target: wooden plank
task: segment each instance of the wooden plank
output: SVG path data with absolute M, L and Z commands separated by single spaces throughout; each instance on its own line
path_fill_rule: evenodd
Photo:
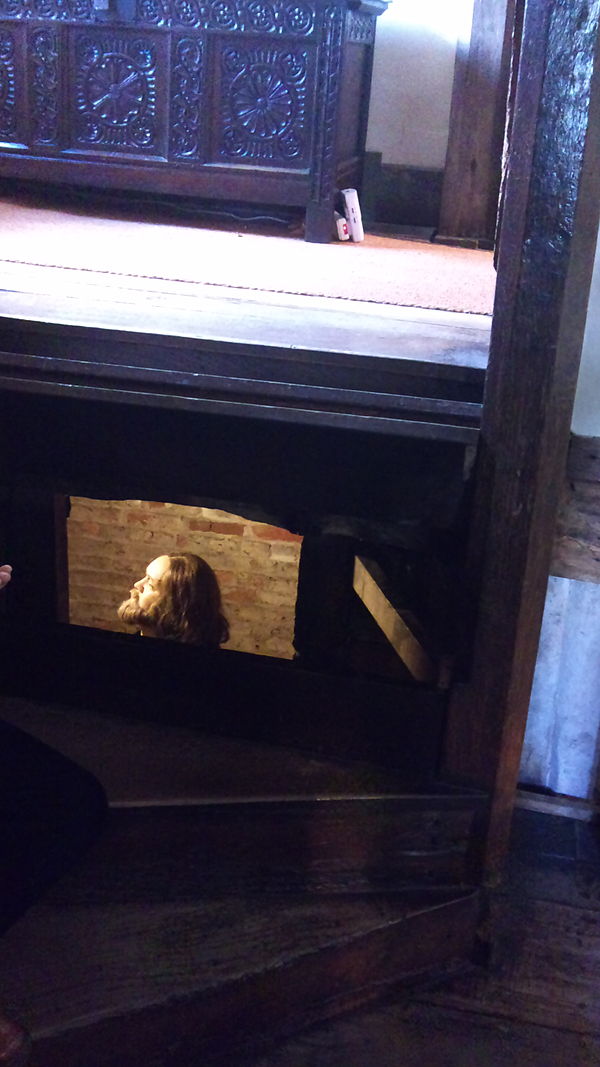
M 344 532 L 354 535 L 353 516 L 361 515 L 356 535 L 376 540 L 382 524 L 401 541 L 403 528 L 416 521 L 445 526 L 452 523 L 464 491 L 464 445 L 375 434 L 348 434 L 338 430 L 239 418 L 217 421 L 207 414 L 131 405 L 77 401 L 71 396 L 53 398 L 0 391 L 0 449 L 5 479 L 11 484 L 23 484 L 78 496 L 118 499 L 139 498 L 220 508 L 305 533 L 336 515 L 344 517 Z M 375 479 L 373 470 L 384 474 Z
M 531 0 L 525 14 L 523 54 L 520 70 L 498 263 L 498 283 L 482 429 L 465 606 L 477 619 L 469 681 L 454 696 L 447 735 L 446 768 L 453 774 L 494 790 L 487 859 L 489 871 L 497 871 L 506 849 L 543 610 L 589 293 L 600 202 L 600 98 L 597 72 L 599 7 L 581 0 L 565 5 L 557 0 Z
M 1 968 L 4 1001 L 28 1023 L 35 1040 L 36 1057 L 48 1067 L 137 1067 L 141 1063 L 192 1065 L 217 1060 L 236 1050 L 247 1052 L 250 1044 L 266 1035 L 282 1034 L 365 1003 L 400 985 L 413 985 L 421 978 L 470 957 L 478 911 L 477 893 L 467 892 L 430 900 L 401 901 L 383 897 L 315 902 L 247 896 L 184 906 L 135 906 L 47 908 L 31 912 L 4 946 Z M 22 963 L 31 951 L 46 964 L 26 970 Z
M 470 43 L 458 42 L 450 121 L 450 132 L 445 169 L 439 227 L 440 235 L 479 239 L 494 240 L 501 167 L 515 0 L 475 0 Z
M 571 436 L 563 498 L 558 517 L 551 569 L 553 575 L 585 581 L 600 582 L 600 439 Z
M 406 612 L 402 612 L 394 606 L 382 588 L 381 576 L 377 576 L 373 563 L 360 557 L 355 557 L 354 565 L 353 588 L 415 680 L 426 683 L 436 683 L 438 676 L 438 669 L 418 638 Z
M 52 900 L 64 904 L 101 904 L 142 900 L 156 904 L 171 901 L 197 901 L 216 894 L 270 892 L 329 894 L 401 892 L 469 884 L 468 848 L 476 814 L 482 803 L 481 798 L 441 794 L 434 796 L 369 797 L 360 794 L 339 798 L 257 798 L 185 805 L 111 809 L 109 828 L 83 867 L 54 889 Z
M 368 763 L 342 763 L 335 760 L 319 759 L 288 748 L 206 734 L 199 729 L 177 726 L 172 719 L 165 724 L 95 712 L 88 706 L 83 708 L 0 697 L 0 717 L 60 752 L 101 779 L 111 805 L 125 806 L 223 803 L 254 799 L 371 796 L 384 794 L 398 796 L 404 784 L 401 776 Z M 427 804 L 427 798 L 403 795 L 404 803 L 412 807 Z M 436 790 L 428 799 L 432 805 L 437 795 L 445 796 L 445 804 L 451 804 L 452 792 Z
M 599 810 L 598 806 L 590 801 L 564 795 L 547 795 L 526 790 L 518 790 L 514 807 L 521 809 L 588 822 L 595 820 Z
M 447 990 L 424 997 L 429 1002 L 445 1007 L 482 1013 L 513 1022 L 526 1022 L 566 1032 L 597 1035 L 600 1029 L 600 1010 L 597 993 L 597 978 L 600 965 L 600 915 L 597 908 L 584 909 L 549 901 L 511 897 L 494 900 L 491 917 L 496 931 L 496 949 L 489 973 L 456 980 Z
M 173 407 L 189 410 L 220 406 L 224 413 L 252 416 L 253 411 L 265 413 L 271 419 L 284 417 L 328 423 L 345 416 L 355 416 L 372 424 L 383 419 L 389 428 L 391 420 L 405 423 L 411 420 L 418 428 L 430 423 L 444 439 L 453 427 L 463 427 L 468 441 L 475 441 L 481 412 L 481 404 L 441 398 L 416 397 L 354 388 L 304 384 L 163 369 L 122 367 L 104 363 L 0 352 L 0 385 L 6 389 L 52 393 L 59 390 L 90 399 L 100 398 Z
M 13 316 L 20 306 L 19 301 L 10 300 L 11 314 L 0 316 L 0 348 L 11 353 L 126 367 L 176 371 L 297 384 L 359 389 L 477 402 L 481 401 L 489 340 L 489 328 L 452 327 L 444 320 L 439 323 L 412 318 L 388 321 L 386 331 L 370 315 L 350 348 L 351 330 L 343 343 L 339 315 L 322 314 L 320 324 L 311 313 L 292 308 L 290 314 L 302 314 L 306 329 L 295 334 L 296 344 L 285 343 L 283 336 L 267 336 L 261 343 L 256 324 L 232 337 L 218 333 L 209 313 L 205 317 L 188 314 L 146 316 L 146 331 L 140 331 L 139 306 L 127 316 L 90 313 L 86 316 L 76 308 L 75 322 L 61 323 L 55 307 L 37 309 L 32 321 L 23 307 L 23 320 Z M 37 318 L 46 309 L 49 321 Z M 287 337 L 291 336 L 287 319 Z

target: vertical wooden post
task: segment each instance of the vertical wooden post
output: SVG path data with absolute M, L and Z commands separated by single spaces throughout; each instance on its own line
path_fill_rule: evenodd
M 506 848 L 541 623 L 582 342 L 598 224 L 600 196 L 600 88 L 598 76 L 600 0 L 529 0 L 525 14 L 522 59 L 518 82 L 498 260 L 498 281 L 481 437 L 469 568 L 477 613 L 471 678 L 452 700 L 446 747 L 446 770 L 454 775 L 492 790 L 492 802 L 486 861 L 488 873 L 497 873 Z
M 68 498 L 45 491 L 19 489 L 12 491 L 8 509 L 7 552 L 14 569 L 14 580 L 11 592 L 11 618 L 29 626 L 32 630 L 59 622 L 68 622 L 69 616 L 67 548 L 66 527 Z
M 494 238 L 501 169 L 513 26 L 516 0 L 475 0 L 470 44 L 458 43 L 450 121 L 450 133 L 445 167 L 439 227 L 439 235 L 472 238 L 492 242 Z

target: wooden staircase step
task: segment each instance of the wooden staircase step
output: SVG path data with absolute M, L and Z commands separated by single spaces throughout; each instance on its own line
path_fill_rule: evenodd
M 239 797 L 375 794 L 401 792 L 407 781 L 400 773 L 367 763 L 319 758 L 290 747 L 214 735 L 184 726 L 135 720 L 115 714 L 98 713 L 86 707 L 77 708 L 0 695 L 0 718 L 32 734 L 95 774 L 102 783 L 111 802 L 126 803 L 188 801 Z
M 366 1002 L 390 988 L 463 963 L 471 954 L 478 911 L 478 893 L 433 890 L 410 896 L 328 897 L 225 896 L 187 905 L 135 903 L 64 905 L 49 903 L 35 907 L 5 936 L 0 966 L 3 1007 L 23 1020 L 34 1036 L 33 1067 L 193 1067 L 217 1060 L 267 1034 L 283 1034 Z
M 469 849 L 477 808 L 470 804 L 460 807 L 455 796 L 316 799 L 220 803 L 180 807 L 111 810 L 109 830 L 79 868 L 52 890 L 52 900 L 77 903 L 86 902 L 150 900 L 193 900 L 214 892 L 263 891 L 362 892 L 470 883 Z
M 76 901 L 92 892 L 94 901 L 137 899 L 139 885 L 152 892 L 152 900 L 193 899 L 211 892 L 257 891 L 262 889 L 361 892 L 419 886 L 471 884 L 470 849 L 485 799 L 482 794 L 431 783 L 403 788 L 402 775 L 371 766 L 319 759 L 288 749 L 259 743 L 207 736 L 186 728 L 128 721 L 89 712 L 4 698 L 1 707 L 3 717 L 40 738 L 95 773 L 106 787 L 113 807 L 109 831 L 78 873 L 58 887 Z

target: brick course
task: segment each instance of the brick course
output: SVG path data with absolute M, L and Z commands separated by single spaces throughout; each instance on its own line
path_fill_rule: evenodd
M 164 502 L 135 500 L 109 501 L 72 497 L 68 528 L 70 619 L 71 623 L 118 631 L 126 631 L 115 615 L 117 608 L 153 557 L 175 551 L 192 551 L 206 559 L 217 573 L 231 632 L 226 648 L 291 659 L 301 537 L 285 530 L 214 509 L 191 507 Z

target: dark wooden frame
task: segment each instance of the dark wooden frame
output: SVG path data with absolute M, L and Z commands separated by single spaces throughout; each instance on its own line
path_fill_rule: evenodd
M 505 852 L 517 780 L 568 443 L 598 227 L 600 196 L 600 86 L 598 78 L 600 4 L 576 0 L 530 0 L 525 13 L 521 68 L 518 79 L 498 259 L 498 281 L 478 459 L 478 473 L 470 556 L 473 602 L 477 605 L 473 653 L 468 682 L 454 694 L 446 741 L 446 770 L 492 791 L 492 804 L 485 865 L 494 877 Z
M 486 863 L 489 873 L 497 870 L 506 846 L 548 575 L 591 277 L 600 199 L 600 121 L 596 64 L 600 0 L 530 0 L 525 14 L 523 60 L 516 91 L 511 154 L 507 174 L 490 363 L 485 395 L 470 553 L 471 603 L 474 610 L 471 662 L 465 665 L 465 682 L 453 692 L 445 746 L 446 773 L 492 792 Z M 331 427 L 337 416 L 364 419 L 363 426 L 371 432 L 389 407 L 387 400 L 374 412 L 367 401 L 342 388 L 336 399 L 338 411 L 312 409 L 311 419 Z M 42 373 L 26 373 L 25 362 L 12 368 L 13 386 L 39 393 Z M 307 385 L 330 385 L 325 381 L 289 381 L 288 397 L 277 400 L 284 418 Z M 446 412 L 429 420 L 430 433 L 448 446 Z M 268 417 L 263 375 L 257 374 L 253 401 Z M 167 408 L 174 407 L 179 388 L 165 390 L 161 387 Z M 151 404 L 148 382 L 139 393 L 140 411 Z M 46 378 L 43 390 L 52 395 L 60 386 Z M 459 426 L 462 443 L 469 439 L 470 427 Z M 70 388 L 89 388 L 91 383 L 73 380 Z M 407 423 L 408 434 L 416 414 L 413 405 Z
M 444 173 L 439 224 L 440 237 L 470 238 L 491 246 L 495 236 L 497 207 L 501 181 L 501 169 L 515 12 L 524 0 L 475 0 L 471 35 L 469 43 L 458 42 L 451 107 L 450 130 Z

